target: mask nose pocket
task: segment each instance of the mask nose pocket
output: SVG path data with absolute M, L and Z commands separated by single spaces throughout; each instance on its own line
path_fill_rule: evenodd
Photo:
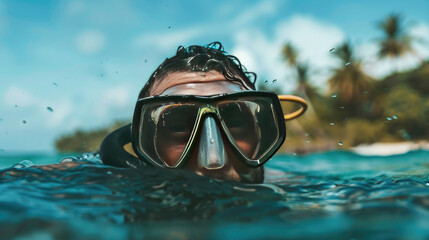
M 210 170 L 214 169 L 218 169 L 222 168 L 225 164 L 226 160 L 226 155 L 221 133 L 218 127 L 214 118 L 209 115 L 204 121 L 201 130 L 201 134 L 198 153 L 198 162 L 199 166 Z

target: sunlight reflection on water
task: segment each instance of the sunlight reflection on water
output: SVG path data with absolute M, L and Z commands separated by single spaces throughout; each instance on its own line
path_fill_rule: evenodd
M 277 156 L 267 164 L 267 178 L 265 184 L 244 184 L 214 180 L 181 170 L 151 169 L 124 169 L 111 167 L 100 164 L 98 157 L 93 155 L 79 156 L 85 160 L 84 164 L 77 164 L 73 161 L 65 162 L 62 167 L 40 166 L 5 169 L 0 172 L 0 191 L 7 194 L 0 195 L 0 231 L 6 238 L 14 236 L 28 237 L 36 234 L 69 239 L 84 238 L 95 235 L 102 239 L 121 238 L 177 238 L 186 239 L 203 237 L 213 239 L 308 238 L 328 239 L 371 238 L 389 238 L 424 239 L 429 237 L 429 173 L 429 151 L 416 151 L 401 155 L 386 157 L 365 157 L 347 152 L 334 152 L 297 156 Z

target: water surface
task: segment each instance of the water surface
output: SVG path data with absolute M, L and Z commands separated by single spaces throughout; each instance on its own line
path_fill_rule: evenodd
M 303 156 L 279 155 L 267 162 L 266 184 L 251 185 L 221 181 L 206 178 L 185 171 L 156 169 L 122 169 L 101 165 L 97 156 L 87 155 L 81 158 L 85 164 L 68 163 L 60 165 L 48 166 L 38 165 L 56 162 L 63 156 L 51 155 L 0 155 L 1 167 L 7 167 L 0 172 L 0 232 L 3 239 L 26 239 L 30 237 L 36 239 L 140 239 L 144 237 L 163 239 L 368 239 L 429 239 L 429 151 L 416 151 L 401 155 L 386 157 L 365 157 L 347 152 L 337 151 Z M 29 163 L 8 167 L 25 159 L 29 160 L 36 165 L 28 168 Z

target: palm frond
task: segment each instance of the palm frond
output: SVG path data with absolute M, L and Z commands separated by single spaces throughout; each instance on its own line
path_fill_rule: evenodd
M 289 42 L 285 44 L 282 50 L 282 53 L 285 60 L 288 64 L 290 66 L 296 66 L 297 64 L 297 60 L 298 52 L 296 48 Z

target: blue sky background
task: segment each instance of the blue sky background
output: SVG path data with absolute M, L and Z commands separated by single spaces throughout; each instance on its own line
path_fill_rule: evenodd
M 275 84 L 288 94 L 295 86 L 293 72 L 286 67 L 280 54 L 282 45 L 290 40 L 300 51 L 300 61 L 308 61 L 314 73 L 310 80 L 323 90 L 331 69 L 338 66 L 337 62 L 328 51 L 348 39 L 354 45 L 356 53 L 364 60 L 366 72 L 376 78 L 389 74 L 393 67 L 403 69 L 415 67 L 420 61 L 411 54 L 397 60 L 377 60 L 377 41 L 382 35 L 375 25 L 391 13 L 402 14 L 410 34 L 421 40 L 412 44 L 421 58 L 429 59 L 429 0 L 399 1 L 374 1 L 366 0 L 354 1 L 338 0 L 312 1 L 226 1 L 167 1 L 106 0 L 102 1 L 68 0 L 0 0 L 0 152 L 31 151 L 54 151 L 54 139 L 78 128 L 89 129 L 106 126 L 117 120 L 131 119 L 134 106 L 138 92 L 152 72 L 165 58 L 172 55 L 179 45 L 204 44 L 220 40 L 228 52 L 238 56 L 249 70 L 256 72 L 260 81 L 277 79 Z

